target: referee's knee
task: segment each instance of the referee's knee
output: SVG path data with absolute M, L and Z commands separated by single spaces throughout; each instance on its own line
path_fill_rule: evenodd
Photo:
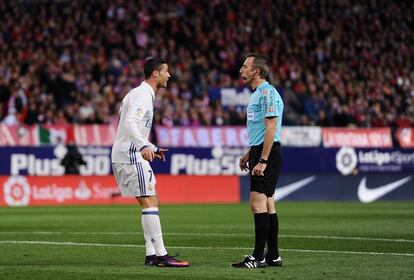
M 258 201 L 254 201 L 250 200 L 250 206 L 252 213 L 261 213 L 268 212 L 267 207 L 267 203 L 261 203 Z

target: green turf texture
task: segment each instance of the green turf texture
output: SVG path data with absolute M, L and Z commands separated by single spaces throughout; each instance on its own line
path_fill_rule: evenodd
M 253 245 L 253 219 L 247 204 L 220 205 L 161 205 L 160 214 L 166 247 L 170 254 L 180 253 L 180 258 L 191 261 L 191 268 L 165 268 L 145 267 L 143 263 L 145 251 L 140 220 L 140 210 L 138 206 L 87 206 L 63 207 L 0 208 L 0 279 L 218 279 L 409 279 L 414 279 L 414 202 L 382 202 L 367 204 L 344 202 L 282 202 L 277 205 L 280 219 L 280 247 L 284 265 L 281 269 L 273 267 L 245 270 L 229 268 L 230 263 L 240 261 L 245 254 L 251 254 Z M 20 243 L 17 241 L 43 241 L 43 244 L 30 243 Z

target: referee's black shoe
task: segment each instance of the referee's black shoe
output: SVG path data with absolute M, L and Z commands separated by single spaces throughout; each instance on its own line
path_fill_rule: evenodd
M 266 256 L 266 262 L 268 266 L 282 267 L 282 258 L 280 256 L 276 258 L 271 258 Z
M 242 261 L 238 263 L 231 264 L 230 266 L 233 268 L 245 268 L 249 269 L 254 268 L 263 268 L 267 267 L 267 265 L 265 259 L 264 259 L 261 261 L 256 260 L 253 256 L 245 256 L 245 259 Z

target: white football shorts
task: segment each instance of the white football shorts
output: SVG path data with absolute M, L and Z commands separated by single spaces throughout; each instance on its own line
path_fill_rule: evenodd
M 113 172 L 118 185 L 120 189 L 123 196 L 136 196 L 134 197 L 152 196 L 156 194 L 156 179 L 153 173 L 153 171 L 148 161 L 139 161 L 133 164 L 129 163 L 112 163 Z

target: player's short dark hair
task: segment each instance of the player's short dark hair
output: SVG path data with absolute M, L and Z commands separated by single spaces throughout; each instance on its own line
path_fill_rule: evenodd
M 150 57 L 151 58 L 147 58 L 144 65 L 144 71 L 145 79 L 149 79 L 154 71 L 156 70 L 159 71 L 162 69 L 162 65 L 167 63 L 166 62 L 165 60 L 160 58 L 156 58 Z
M 267 56 L 262 54 L 251 53 L 253 54 L 248 54 L 246 58 L 252 57 L 254 58 L 253 63 L 253 67 L 259 69 L 260 71 L 260 77 L 266 79 L 267 79 L 269 72 L 269 60 Z

